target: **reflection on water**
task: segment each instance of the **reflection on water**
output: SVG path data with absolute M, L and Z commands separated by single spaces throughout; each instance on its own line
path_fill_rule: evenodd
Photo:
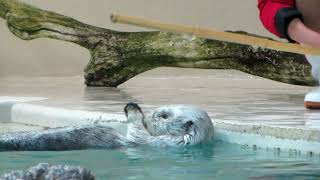
M 313 157 L 296 154 L 283 153 L 285 154 L 274 153 L 276 151 L 256 150 L 243 146 L 225 143 L 218 141 L 207 145 L 202 145 L 194 147 L 182 148 L 171 148 L 163 149 L 147 147 L 143 147 L 115 150 L 92 150 L 61 152 L 4 152 L 0 153 L 0 161 L 5 163 L 0 163 L 0 173 L 7 172 L 14 169 L 24 169 L 41 162 L 48 162 L 54 164 L 60 164 L 79 165 L 91 169 L 98 179 L 151 179 L 219 179 L 268 179 L 297 178 L 301 179 L 312 178 L 320 178 L 320 160 L 318 156 Z

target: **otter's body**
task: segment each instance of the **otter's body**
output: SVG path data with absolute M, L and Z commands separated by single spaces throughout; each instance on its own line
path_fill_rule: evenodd
M 133 103 L 128 103 L 124 110 L 127 117 L 128 126 L 126 134 L 122 134 L 114 128 L 98 125 L 94 125 L 82 127 L 68 127 L 45 130 L 46 131 L 7 133 L 0 136 L 0 150 L 8 151 L 12 150 L 23 151 L 51 151 L 72 150 L 106 148 L 118 148 L 124 146 L 133 146 L 141 144 L 145 144 L 153 146 L 178 146 L 193 145 L 205 142 L 212 139 L 213 135 L 213 125 L 207 113 L 195 107 L 185 106 L 166 106 L 158 108 L 146 116 L 137 104 Z

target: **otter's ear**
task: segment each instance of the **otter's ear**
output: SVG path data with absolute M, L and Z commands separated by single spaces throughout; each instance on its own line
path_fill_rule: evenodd
M 191 121 L 187 121 L 183 126 L 183 127 L 185 130 L 185 132 L 188 132 L 192 126 L 193 124 L 193 122 Z

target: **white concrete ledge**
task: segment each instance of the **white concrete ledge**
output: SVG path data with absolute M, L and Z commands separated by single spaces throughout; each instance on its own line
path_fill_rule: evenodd
M 22 97 L 4 96 L 0 96 L 0 122 L 5 122 L 3 123 L 11 122 L 12 119 L 11 114 L 11 110 L 13 106 L 14 105 L 18 103 L 33 101 L 42 100 L 46 99 L 47 98 L 39 97 Z
M 291 152 L 293 151 L 297 152 L 298 151 L 307 152 L 311 154 L 314 153 L 320 153 L 320 131 L 316 130 L 287 127 L 279 127 L 266 125 L 250 124 L 243 124 L 231 122 L 213 122 L 216 129 L 215 136 L 216 139 L 231 143 L 233 143 L 250 146 L 256 148 L 274 148 L 278 150 Z
M 88 111 L 76 110 L 72 110 L 63 108 L 51 107 L 26 103 L 26 102 L 35 100 L 36 99 L 23 100 L 12 97 L 10 98 L 6 98 L 5 100 L 0 98 L 0 133 L 5 132 L 22 131 L 37 130 L 47 128 L 53 128 L 69 126 L 82 126 L 88 124 L 97 124 L 111 126 L 120 130 L 124 130 L 123 124 L 126 120 L 125 115 L 119 115 L 108 113 Z M 15 125 L 18 128 L 14 128 Z
M 10 122 L 12 118 L 11 116 L 11 112 L 12 106 L 17 102 L 6 101 L 2 101 L 4 102 L 0 102 L 0 122 L 2 123 L 6 123 Z
M 126 120 L 124 115 L 118 115 L 107 113 L 87 111 L 75 110 L 63 109 L 65 108 L 48 107 L 39 105 L 35 105 L 23 103 L 19 103 L 12 106 L 11 113 L 11 122 L 27 124 L 47 127 L 52 128 L 58 127 L 73 126 L 79 126 L 88 124 L 99 123 L 110 123 L 120 121 L 124 121 Z
M 228 122 L 228 121 L 219 122 L 215 121 L 215 127 L 232 132 L 240 133 L 245 134 L 255 134 L 259 136 L 270 136 L 281 139 L 302 140 L 307 141 L 311 141 L 320 142 L 320 131 L 317 129 L 306 129 L 295 127 L 280 127 L 272 125 L 247 124 L 243 123 Z
M 308 141 L 301 139 L 295 139 L 297 140 L 286 138 L 277 138 L 273 136 L 256 134 L 252 133 L 242 133 L 230 131 L 222 129 L 216 128 L 215 137 L 215 139 L 224 141 L 226 142 L 249 146 L 254 148 L 273 149 L 280 152 L 296 152 L 300 153 L 302 152 L 307 153 L 311 155 L 315 153 L 319 154 L 320 152 L 320 142 L 316 141 Z
M 37 131 L 46 129 L 45 127 L 32 125 L 27 125 L 19 123 L 14 123 L 11 122 L 7 123 L 0 123 L 0 133 L 14 132 L 23 131 Z

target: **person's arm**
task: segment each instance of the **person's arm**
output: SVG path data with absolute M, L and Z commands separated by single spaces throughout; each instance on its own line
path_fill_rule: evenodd
M 265 28 L 271 32 L 279 37 L 288 39 L 290 41 L 295 41 L 304 45 L 320 48 L 320 34 L 310 29 L 304 25 L 303 20 L 302 14 L 295 8 L 295 0 L 258 0 L 258 6 L 260 13 L 260 19 Z
M 290 40 L 289 36 L 287 34 L 287 27 L 290 21 L 295 18 L 302 18 L 302 16 L 299 12 L 295 7 L 295 1 L 293 0 L 258 0 L 258 6 L 260 14 L 260 19 L 264 27 L 269 31 L 277 36 L 282 38 L 286 38 Z
M 304 45 L 320 48 L 320 34 L 317 32 L 312 30 L 305 26 L 303 22 L 299 19 L 297 18 L 295 19 L 294 19 L 289 23 L 287 31 L 288 32 L 288 36 L 293 40 Z

